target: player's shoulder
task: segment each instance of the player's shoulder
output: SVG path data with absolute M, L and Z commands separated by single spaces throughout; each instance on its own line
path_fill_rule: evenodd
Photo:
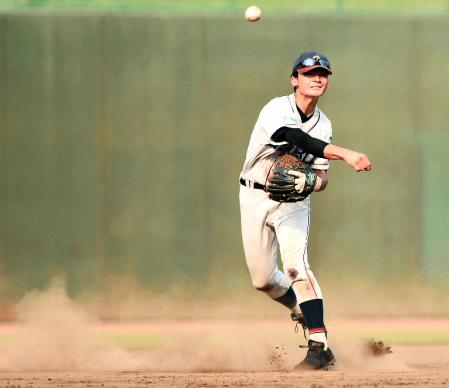
M 281 112 L 286 114 L 290 112 L 294 114 L 294 110 L 292 109 L 291 102 L 289 98 L 289 96 L 281 96 L 279 97 L 275 97 L 270 100 L 266 103 L 262 109 L 262 112 Z
M 279 96 L 275 97 L 270 100 L 265 104 L 264 108 L 271 107 L 269 108 L 276 107 L 290 107 L 291 104 L 289 95 L 284 95 L 286 96 Z

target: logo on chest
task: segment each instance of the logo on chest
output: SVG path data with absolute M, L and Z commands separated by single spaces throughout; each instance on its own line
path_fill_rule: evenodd
M 298 125 L 298 121 L 296 117 L 291 115 L 287 115 L 283 117 L 283 121 L 284 125 Z

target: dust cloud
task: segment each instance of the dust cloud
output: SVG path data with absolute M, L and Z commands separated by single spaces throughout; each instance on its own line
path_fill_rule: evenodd
M 29 293 L 20 301 L 16 307 L 17 318 L 20 325 L 20 339 L 2 349 L 0 361 L 0 370 L 29 371 L 45 371 L 102 370 L 106 371 L 125 370 L 138 370 L 143 364 L 142 359 L 120 348 L 110 345 L 98 346 L 88 326 L 95 321 L 67 296 L 63 281 L 58 278 L 52 281 L 48 289 L 41 291 L 33 291 Z
M 306 341 L 289 332 L 289 322 L 279 321 L 274 315 L 265 320 L 258 318 L 245 321 L 237 320 L 193 320 L 145 321 L 143 330 L 150 330 L 161 342 L 151 349 L 141 350 L 126 350 L 112 343 L 99 342 L 92 327 L 103 329 L 105 325 L 66 295 L 64 282 L 59 278 L 52 281 L 47 289 L 28 293 L 15 308 L 19 328 L 17 337 L 7 345 L 3 345 L 0 355 L 0 371 L 143 371 L 162 372 L 289 371 L 304 358 L 307 350 L 298 348 L 298 344 Z M 397 370 L 408 369 L 400 354 L 394 353 L 377 357 L 367 354 L 364 340 L 347 335 L 352 331 L 342 324 L 342 332 L 337 331 L 332 334 L 331 345 L 338 362 L 332 369 L 345 371 L 382 370 Z M 122 321 L 116 324 L 127 333 L 134 333 L 135 326 Z
M 179 343 L 153 352 L 149 357 L 154 361 L 147 364 L 147 368 L 152 371 L 179 372 L 229 372 L 294 371 L 295 365 L 302 361 L 306 354 L 306 349 L 299 349 L 296 344 L 280 345 L 270 345 L 266 343 L 252 343 L 248 340 L 243 343 L 230 342 L 226 345 L 213 346 L 209 343 L 187 342 Z M 335 366 L 328 367 L 330 370 L 351 372 L 356 371 L 374 371 L 405 370 L 410 369 L 399 355 L 395 353 L 375 356 L 367 352 L 365 340 L 356 340 L 350 343 L 333 341 L 332 348 L 337 359 Z
M 212 344 L 206 340 L 204 341 L 192 340 L 182 341 L 148 353 L 147 370 L 155 372 L 232 372 L 259 371 L 280 371 L 285 370 L 285 365 L 278 363 L 273 363 L 272 359 L 274 350 L 272 346 L 262 343 L 239 343 L 231 341 L 227 344 Z
M 337 339 L 333 341 L 332 348 L 336 356 L 338 361 L 334 367 L 334 370 L 349 371 L 372 371 L 407 370 L 409 367 L 399 354 L 394 351 L 391 353 L 379 355 L 374 355 L 368 350 L 367 339 L 357 338 L 344 341 Z
M 280 370 L 281 362 L 273 363 L 273 346 L 262 341 L 256 341 L 249 345 L 239 334 L 237 339 L 232 338 L 216 341 L 216 337 L 220 338 L 220 332 L 207 331 L 204 335 L 182 336 L 178 339 L 171 338 L 167 345 L 151 350 L 139 351 L 130 351 L 112 344 L 99 343 L 91 327 L 102 327 L 99 321 L 67 296 L 64 281 L 56 277 L 47 289 L 30 291 L 15 307 L 15 311 L 19 328 L 17 338 L 11 343 L 3 347 L 0 356 L 0 371 L 181 371 L 190 372 L 260 370 Z

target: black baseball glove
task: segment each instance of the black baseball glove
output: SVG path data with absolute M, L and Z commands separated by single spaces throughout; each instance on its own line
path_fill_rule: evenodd
M 268 192 L 269 198 L 278 202 L 296 202 L 301 201 L 308 197 L 314 190 L 317 180 L 317 175 L 313 170 L 300 159 L 288 153 L 284 153 L 275 161 L 268 175 L 265 186 L 265 191 Z

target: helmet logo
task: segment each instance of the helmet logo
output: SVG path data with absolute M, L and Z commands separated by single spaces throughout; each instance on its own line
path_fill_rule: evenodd
M 321 57 L 319 55 L 315 55 L 314 57 L 313 55 L 313 59 L 317 62 L 321 60 Z

